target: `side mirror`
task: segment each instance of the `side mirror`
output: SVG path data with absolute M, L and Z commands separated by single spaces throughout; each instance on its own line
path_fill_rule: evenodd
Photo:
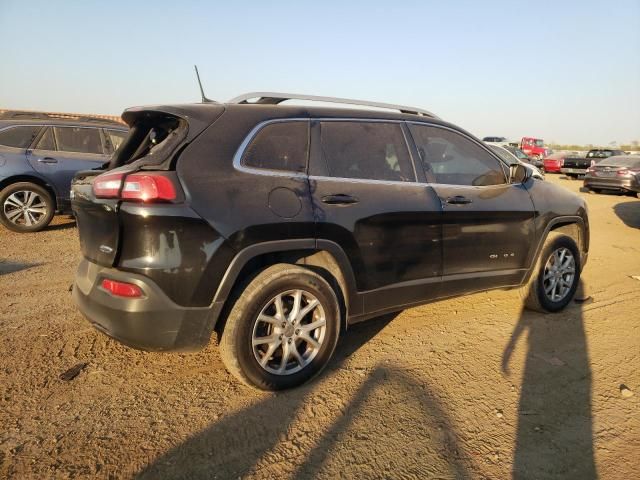
M 523 183 L 527 181 L 531 176 L 530 171 L 522 164 L 518 163 L 510 165 L 509 169 L 510 173 L 510 183 Z

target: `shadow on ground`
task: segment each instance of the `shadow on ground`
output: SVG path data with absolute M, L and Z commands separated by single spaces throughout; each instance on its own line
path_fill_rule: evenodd
M 74 216 L 70 216 L 56 221 L 56 223 L 51 224 L 46 227 L 45 231 L 51 231 L 64 230 L 76 227 L 76 222 Z
M 624 202 L 616 204 L 613 208 L 616 215 L 628 226 L 634 228 L 640 228 L 640 201 L 633 201 L 631 202 Z
M 325 400 L 332 392 L 324 392 L 318 384 L 322 379 L 300 388 L 268 397 L 249 407 L 226 417 L 193 436 L 153 462 L 138 474 L 138 478 L 240 478 L 252 473 L 265 478 L 284 478 L 348 477 L 467 478 L 456 436 L 445 411 L 424 382 L 419 382 L 408 373 L 388 364 L 381 364 L 368 371 L 365 377 L 350 398 Z M 326 375 L 335 370 L 361 346 L 378 333 L 394 317 L 383 317 L 351 328 L 342 339 Z
M 0 276 L 28 269 L 33 267 L 42 265 L 42 263 L 10 262 L 12 261 L 4 260 L 0 259 Z
M 520 336 L 526 336 L 527 351 L 517 415 L 517 428 L 512 473 L 514 479 L 556 479 L 573 478 L 587 480 L 597 478 L 593 447 L 593 429 L 591 389 L 592 384 L 588 349 L 582 315 L 582 306 L 573 304 L 562 314 L 542 314 L 523 310 L 509 342 L 504 350 L 502 362 L 503 372 L 508 375 L 510 358 Z

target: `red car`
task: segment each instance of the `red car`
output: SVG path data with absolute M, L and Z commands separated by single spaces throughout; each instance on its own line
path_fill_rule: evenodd
M 544 158 L 543 162 L 544 166 L 544 173 L 561 173 L 561 169 L 564 162 L 564 158 L 571 155 L 570 153 L 554 153 Z

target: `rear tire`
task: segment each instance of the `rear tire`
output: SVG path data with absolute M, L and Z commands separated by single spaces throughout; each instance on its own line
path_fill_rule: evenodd
M 279 264 L 267 268 L 254 277 L 244 289 L 237 291 L 228 315 L 221 337 L 219 346 L 222 359 L 228 371 L 245 384 L 264 390 L 280 390 L 299 386 L 319 374 L 328 363 L 335 349 L 340 331 L 340 311 L 337 297 L 330 285 L 317 273 L 295 265 Z
M 574 296 L 580 280 L 581 267 L 579 250 L 574 240 L 570 237 L 560 233 L 550 232 L 538 257 L 529 282 L 521 288 L 520 294 L 524 301 L 525 307 L 532 310 L 542 312 L 557 312 L 565 308 Z
M 37 232 L 45 228 L 51 221 L 55 213 L 53 198 L 45 188 L 30 182 L 18 182 L 5 187 L 0 193 L 0 222 L 7 228 L 16 232 L 23 233 Z

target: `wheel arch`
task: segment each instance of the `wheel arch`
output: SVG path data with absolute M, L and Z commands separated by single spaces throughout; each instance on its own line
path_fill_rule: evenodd
M 342 328 L 346 328 L 346 320 L 348 316 L 361 313 L 362 307 L 362 301 L 356 290 L 355 278 L 348 258 L 341 247 L 334 242 L 326 240 L 306 239 L 293 239 L 259 243 L 248 247 L 238 252 L 230 264 L 213 298 L 213 304 L 220 304 L 221 314 L 215 325 L 215 329 L 219 334 L 224 328 L 224 319 L 228 313 L 226 310 L 234 291 L 240 288 L 258 273 L 268 266 L 279 263 L 286 263 L 304 266 L 321 275 L 334 289 L 341 305 Z
M 567 235 L 575 241 L 579 249 L 581 256 L 581 267 L 584 267 L 587 258 L 589 245 L 589 237 L 588 226 L 582 216 L 562 216 L 554 218 L 548 222 L 543 233 L 540 237 L 533 255 L 529 264 L 529 268 L 523 282 L 526 283 L 532 275 L 536 262 L 546 240 L 551 232 L 560 233 Z
M 25 182 L 33 183 L 43 188 L 49 192 L 53 200 L 54 204 L 54 211 L 58 211 L 58 197 L 57 192 L 53 186 L 48 182 L 42 178 L 34 175 L 23 174 L 21 175 L 15 175 L 4 179 L 0 181 L 0 191 L 9 186 L 16 183 Z

